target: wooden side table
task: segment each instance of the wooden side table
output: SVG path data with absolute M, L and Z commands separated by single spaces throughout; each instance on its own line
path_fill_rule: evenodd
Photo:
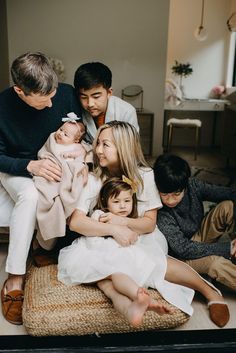
M 140 136 L 141 144 L 144 155 L 148 156 L 152 156 L 153 142 L 153 137 L 154 117 L 154 113 L 148 110 L 144 109 L 140 110 L 137 110 L 137 115 L 140 131 Z

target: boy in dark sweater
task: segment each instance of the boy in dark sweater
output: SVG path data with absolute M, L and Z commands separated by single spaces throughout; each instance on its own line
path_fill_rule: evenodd
M 235 217 L 236 191 L 228 187 L 218 186 L 203 182 L 195 178 L 191 178 L 191 171 L 187 162 L 178 156 L 165 154 L 158 157 L 154 165 L 155 181 L 160 194 L 163 206 L 158 212 L 157 225 L 166 237 L 169 247 L 169 253 L 174 256 L 184 261 L 194 268 L 199 273 L 206 274 L 217 281 L 236 291 L 236 266 L 234 261 L 236 258 L 236 236 L 233 232 L 235 223 Z M 206 215 L 204 215 L 203 201 L 211 201 L 218 204 Z M 227 233 L 232 237 L 227 239 L 221 237 Z
M 22 324 L 23 285 L 26 268 L 26 262 L 33 234 L 35 228 L 38 193 L 32 180 L 32 175 L 42 176 L 49 181 L 61 181 L 61 171 L 60 167 L 48 159 L 37 160 L 37 153 L 51 133 L 59 128 L 61 124 L 61 118 L 71 112 L 80 115 L 80 108 L 73 87 L 67 84 L 58 84 L 58 79 L 46 56 L 41 53 L 27 53 L 15 59 L 12 64 L 11 73 L 14 85 L 0 93 L 0 226 L 10 226 L 9 246 L 6 264 L 6 271 L 9 275 L 3 286 L 1 297 L 3 315 L 8 321 L 14 324 Z

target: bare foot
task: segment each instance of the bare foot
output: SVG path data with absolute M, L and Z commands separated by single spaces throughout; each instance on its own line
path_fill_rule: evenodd
M 143 290 L 148 296 L 149 294 L 149 301 L 150 299 L 149 305 L 147 309 L 149 311 L 153 311 L 161 315 L 168 313 L 173 313 L 175 310 L 171 308 L 168 304 L 164 304 L 151 297 L 150 296 L 148 290 L 149 289 L 143 288 Z
M 142 324 L 142 322 L 143 316 L 147 309 L 150 303 L 150 297 L 148 293 L 144 288 L 140 287 L 137 292 L 137 297 L 128 308 L 127 313 L 127 318 L 131 326 L 136 327 L 137 327 Z
M 173 310 L 169 305 L 161 303 L 156 300 L 152 298 L 150 298 L 150 303 L 147 310 L 153 311 L 159 314 L 159 315 L 168 314 L 168 313 L 171 314 L 174 312 L 174 308 Z
M 13 290 L 21 290 L 23 289 L 24 281 L 24 275 L 9 275 L 5 286 L 6 290 L 6 294 L 7 293 Z

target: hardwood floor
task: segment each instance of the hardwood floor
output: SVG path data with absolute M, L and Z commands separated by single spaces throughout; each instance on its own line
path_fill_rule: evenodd
M 221 154 L 220 149 L 219 147 L 214 148 L 208 147 L 201 147 L 197 156 L 197 160 L 194 160 L 194 149 L 191 147 L 181 147 L 173 146 L 170 152 L 168 153 L 175 154 L 176 154 L 183 158 L 187 160 L 190 165 L 190 166 L 203 167 L 218 168 L 225 169 L 227 166 L 231 166 L 229 167 L 233 169 L 236 167 L 236 160 L 234 161 L 230 161 L 229 165 L 228 164 L 227 162 L 227 158 L 223 155 Z M 155 157 L 149 157 L 148 160 L 155 160 Z

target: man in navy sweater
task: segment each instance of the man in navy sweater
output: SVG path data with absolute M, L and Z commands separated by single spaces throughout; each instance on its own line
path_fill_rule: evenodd
M 10 226 L 9 247 L 6 265 L 6 270 L 8 277 L 3 286 L 1 293 L 2 309 L 4 317 L 13 324 L 22 324 L 22 312 L 24 277 L 26 270 L 26 262 L 35 227 L 38 194 L 32 180 L 32 175 L 41 176 L 50 181 L 61 181 L 61 169 L 49 159 L 37 160 L 37 152 L 45 142 L 51 132 L 57 130 L 62 123 L 61 119 L 71 112 L 80 115 L 80 108 L 73 87 L 67 84 L 58 84 L 58 79 L 47 58 L 43 53 L 24 53 L 12 62 L 11 73 L 14 85 L 0 93 L 0 226 Z

